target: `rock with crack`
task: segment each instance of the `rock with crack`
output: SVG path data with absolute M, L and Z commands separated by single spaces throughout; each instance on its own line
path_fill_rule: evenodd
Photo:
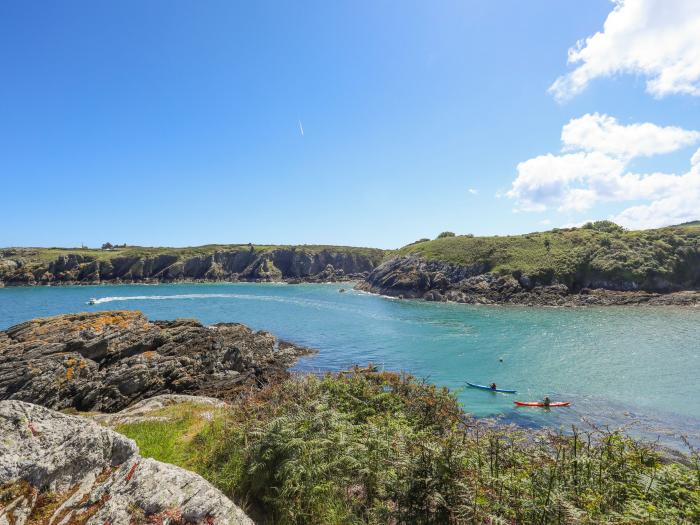
M 234 396 L 244 389 L 265 383 L 271 377 L 286 373 L 286 369 L 301 355 L 309 353 L 308 349 L 278 341 L 271 333 L 260 331 L 256 332 L 241 324 L 227 323 L 205 326 L 195 320 L 149 321 L 142 313 L 135 311 L 109 311 L 105 312 L 69 314 L 31 320 L 0 332 L 0 399 L 18 399 L 57 409 L 74 408 L 83 411 L 115 412 L 144 399 L 161 394 L 195 394 L 219 397 Z
M 21 525 L 29 523 L 123 525 L 154 523 L 167 523 L 172 525 L 197 524 L 253 524 L 243 511 L 200 476 L 175 466 L 141 457 L 133 441 L 84 418 L 66 415 L 35 405 L 18 401 L 0 401 L 0 525 Z

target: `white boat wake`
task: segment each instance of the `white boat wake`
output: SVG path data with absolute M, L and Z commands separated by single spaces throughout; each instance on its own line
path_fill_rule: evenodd
M 269 296 L 259 296 L 240 294 L 177 294 L 175 295 L 151 295 L 129 296 L 111 296 L 95 299 L 91 299 L 88 304 L 101 304 L 119 301 L 162 300 L 184 300 L 199 299 L 222 298 L 245 299 L 272 300 L 279 299 Z

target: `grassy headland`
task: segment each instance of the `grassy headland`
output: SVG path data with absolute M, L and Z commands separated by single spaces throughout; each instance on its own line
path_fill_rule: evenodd
M 0 248 L 0 251 L 15 252 L 17 256 L 24 258 L 28 264 L 42 265 L 54 261 L 59 257 L 73 254 L 88 257 L 100 261 L 106 261 L 116 258 L 153 258 L 164 255 L 185 259 L 196 257 L 206 257 L 221 252 L 253 251 L 258 254 L 263 254 L 278 249 L 297 250 L 312 254 L 317 254 L 324 251 L 348 253 L 371 258 L 377 261 L 381 260 L 385 251 L 374 248 L 325 245 L 271 245 L 249 244 L 211 244 L 192 247 L 150 247 L 122 245 L 107 249 L 79 247 L 74 248 L 54 247 L 36 247 Z
M 163 409 L 164 420 L 133 423 L 120 426 L 117 430 L 136 440 L 143 454 L 196 471 L 241 504 L 261 523 L 299 524 L 396 523 L 436 524 L 457 523 L 697 523 L 700 519 L 700 467 L 697 456 L 691 458 L 692 467 L 664 463 L 654 448 L 613 432 L 591 431 L 567 435 L 529 432 L 478 423 L 466 416 L 451 393 L 402 374 L 359 372 L 318 377 L 302 376 L 271 385 L 224 410 L 180 405 Z
M 489 271 L 501 275 L 527 275 L 546 282 L 554 279 L 570 286 L 582 275 L 594 274 L 615 279 L 642 283 L 652 275 L 679 281 L 694 266 L 700 265 L 700 221 L 676 226 L 650 230 L 628 231 L 608 221 L 599 221 L 580 228 L 559 229 L 514 236 L 475 237 L 471 235 L 443 236 L 434 240 L 422 240 L 399 249 L 397 255 L 416 254 L 426 259 L 466 266 L 484 264 Z

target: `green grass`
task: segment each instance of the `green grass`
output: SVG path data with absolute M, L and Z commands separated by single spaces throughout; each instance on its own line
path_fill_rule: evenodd
M 583 275 L 597 274 L 603 276 L 640 282 L 654 275 L 672 278 L 697 262 L 700 252 L 700 229 L 694 224 L 652 230 L 630 231 L 592 227 L 562 229 L 516 236 L 488 237 L 461 236 L 441 238 L 409 245 L 397 251 L 399 255 L 416 254 L 428 259 L 467 266 L 482 264 L 491 272 L 504 275 L 524 274 L 548 281 L 554 278 L 565 284 L 570 284 Z
M 437 524 L 450 523 L 591 523 L 609 524 L 646 523 L 697 523 L 700 518 L 700 470 L 697 456 L 692 457 L 694 467 L 663 463 L 654 447 L 613 432 L 575 430 L 571 434 L 537 433 L 477 423 L 466 416 L 451 393 L 403 374 L 358 372 L 347 374 L 296 377 L 267 387 L 208 420 L 192 406 L 170 410 L 171 421 L 124 425 L 118 429 L 136 440 L 143 453 L 196 471 L 254 514 L 258 523 L 300 524 L 393 523 Z
M 150 413 L 149 416 L 161 417 L 165 420 L 149 420 L 119 425 L 114 429 L 138 442 L 142 456 L 173 464 L 183 464 L 188 458 L 187 448 L 188 436 L 198 431 L 204 426 L 206 419 L 214 414 L 220 415 L 221 410 L 209 406 L 186 403 L 181 403 Z

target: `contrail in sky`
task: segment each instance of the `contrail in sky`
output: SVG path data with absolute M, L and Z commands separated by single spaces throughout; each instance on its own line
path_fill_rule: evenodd
M 304 136 L 304 131 L 303 126 L 300 120 L 298 122 L 301 135 L 302 136 Z

